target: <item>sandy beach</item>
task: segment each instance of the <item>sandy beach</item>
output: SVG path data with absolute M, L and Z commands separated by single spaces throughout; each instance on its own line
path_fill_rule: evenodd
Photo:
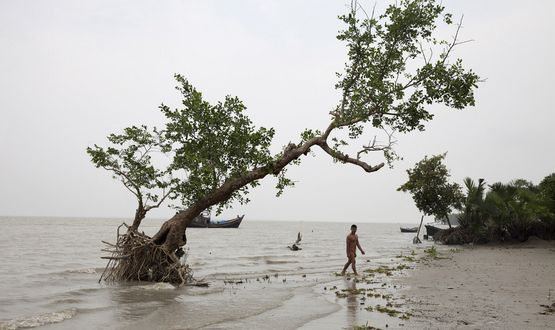
M 523 244 L 474 246 L 454 248 L 441 247 L 437 259 L 418 263 L 412 272 L 399 280 L 404 288 L 399 292 L 406 300 L 405 308 L 413 314 L 406 326 L 410 328 L 431 329 L 555 329 L 555 313 L 546 306 L 555 307 L 555 242 L 548 242 L 532 238 Z

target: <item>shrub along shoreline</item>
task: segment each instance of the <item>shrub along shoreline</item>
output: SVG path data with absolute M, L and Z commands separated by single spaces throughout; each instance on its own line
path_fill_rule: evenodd
M 439 232 L 434 239 L 445 244 L 456 244 L 477 243 L 526 241 L 531 235 L 546 240 L 555 240 L 555 172 L 544 178 L 538 185 L 523 179 L 514 180 L 508 183 L 497 183 L 487 186 L 485 181 L 480 178 L 476 184 L 470 177 L 464 180 L 466 190 L 459 216 L 460 226 Z

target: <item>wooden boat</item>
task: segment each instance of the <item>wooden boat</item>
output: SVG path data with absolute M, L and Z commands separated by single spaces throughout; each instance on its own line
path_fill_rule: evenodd
M 425 225 L 426 230 L 428 237 L 433 237 L 439 232 L 450 228 L 449 227 L 447 224 L 437 223 L 430 223 Z M 457 226 L 453 226 L 451 227 L 455 227 Z
M 440 228 L 439 228 L 433 225 L 427 224 L 425 226 L 427 234 L 428 237 L 432 237 L 437 233 L 442 230 L 444 229 Z
M 450 227 L 446 222 L 444 219 L 440 219 L 436 218 L 434 222 L 429 223 L 425 225 L 427 233 L 427 236 L 432 238 L 439 232 L 450 228 Z M 459 214 L 450 214 L 448 217 L 452 228 L 459 226 L 459 220 L 458 222 Z
M 228 220 L 211 220 L 210 216 L 204 215 L 206 214 L 201 214 L 194 219 L 188 226 L 188 228 L 238 228 L 242 221 L 244 217 L 244 215 Z
M 413 233 L 418 231 L 418 227 L 400 227 L 400 231 L 403 233 Z

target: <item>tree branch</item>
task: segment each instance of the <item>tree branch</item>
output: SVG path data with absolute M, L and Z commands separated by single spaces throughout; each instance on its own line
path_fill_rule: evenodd
M 135 190 L 134 192 L 130 187 L 129 188 L 124 180 L 122 180 L 122 181 L 125 187 L 142 202 L 142 195 L 138 186 L 130 179 L 126 173 L 118 169 L 110 167 L 105 166 L 101 166 L 106 170 L 111 171 L 121 176 L 126 179 Z
M 162 192 L 164 194 L 158 203 L 153 205 L 147 206 L 145 207 L 145 211 L 150 211 L 151 209 L 158 208 L 163 202 L 172 192 L 171 188 L 167 193 Z
M 377 171 L 383 167 L 385 163 L 381 163 L 375 166 L 372 166 L 358 159 L 352 158 L 347 155 L 335 150 L 328 145 L 326 141 L 322 141 L 317 145 L 320 147 L 327 153 L 334 158 L 339 160 L 345 163 L 350 163 L 358 166 L 364 169 L 368 173 Z
M 392 147 L 397 141 L 393 139 L 393 136 L 394 132 L 389 133 L 384 128 L 384 130 L 388 136 L 388 143 L 384 145 L 382 145 L 376 144 L 376 136 L 367 146 L 363 146 L 363 149 L 358 152 L 357 153 L 357 159 L 360 159 L 360 156 L 369 152 L 381 151 L 385 151 L 391 149 L 392 149 Z

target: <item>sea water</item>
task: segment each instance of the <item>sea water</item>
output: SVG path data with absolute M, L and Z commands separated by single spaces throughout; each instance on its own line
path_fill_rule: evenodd
M 195 328 L 218 329 L 292 329 L 302 327 L 333 313 L 341 313 L 342 306 L 320 292 L 327 283 L 338 280 L 334 273 L 340 271 L 345 261 L 345 239 L 351 223 L 283 222 L 258 221 L 246 218 L 238 229 L 218 229 L 192 228 L 187 230 L 187 262 L 193 269 L 195 278 L 209 282 L 209 287 L 187 287 L 177 288 L 167 283 L 97 283 L 105 265 L 102 240 L 114 242 L 119 219 L 21 217 L 0 217 L 0 329 L 9 329 L 41 327 L 47 329 L 190 329 Z M 400 233 L 398 224 L 358 223 L 358 236 L 366 255 L 358 255 L 359 272 L 368 267 L 391 263 L 396 256 L 410 249 L 413 236 Z M 145 219 L 141 229 L 151 236 L 156 232 L 163 220 Z M 298 232 L 302 234 L 301 251 L 292 251 L 286 247 L 295 242 Z M 346 318 L 345 325 L 359 320 Z

